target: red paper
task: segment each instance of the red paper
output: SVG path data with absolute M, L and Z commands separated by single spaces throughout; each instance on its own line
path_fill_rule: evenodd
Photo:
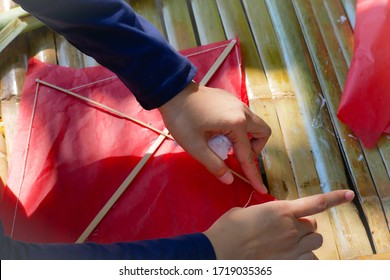
M 361 139 L 362 143 L 369 148 L 373 147 L 383 133 L 390 133 L 390 80 L 389 76 L 390 58 L 390 41 L 388 37 L 390 33 L 390 0 L 359 0 L 357 5 L 355 35 L 355 47 L 354 54 L 339 108 L 338 117 L 351 128 L 357 137 Z
M 158 137 L 157 133 L 124 119 L 120 118 L 63 93 L 41 85 L 36 96 L 36 79 L 43 80 L 95 100 L 162 130 L 164 126 L 158 110 L 144 111 L 129 91 L 117 78 L 85 87 L 78 87 L 115 75 L 103 67 L 75 69 L 46 64 L 34 59 L 30 61 L 22 97 L 14 147 L 12 153 L 10 173 L 1 205 L 1 215 L 7 234 L 13 229 L 13 237 L 22 240 L 40 242 L 74 242 L 81 234 L 144 155 L 147 150 Z M 228 186 L 221 183 L 200 164 L 185 152 L 172 140 L 165 141 L 89 237 L 89 241 L 104 242 L 127 241 L 171 236 L 205 230 L 219 217 L 232 207 L 243 207 L 247 202 L 253 190 L 251 186 L 237 178 L 233 184 Z M 226 89 L 247 102 L 239 49 L 237 44 L 228 57 L 207 85 Z M 229 42 L 227 41 L 183 51 L 199 69 L 196 78 L 199 82 Z M 250 201 L 250 205 L 274 200 L 270 195 L 261 195 L 256 193 Z M 232 169 L 242 173 L 234 156 L 230 155 L 227 162 Z M 15 215 L 15 206 L 18 198 L 19 204 Z M 30 138 L 29 132 L 32 123 Z

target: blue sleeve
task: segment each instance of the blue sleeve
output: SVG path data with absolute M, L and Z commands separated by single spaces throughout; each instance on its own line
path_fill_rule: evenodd
M 114 72 L 134 94 L 141 105 L 146 109 L 153 109 L 159 107 L 179 93 L 193 78 L 196 72 L 195 66 L 190 63 L 188 59 L 182 56 L 170 46 L 154 26 L 139 15 L 123 0 L 16 0 L 23 8 L 53 29 L 67 38 L 73 45 L 86 54 L 94 57 L 97 62 Z
M 200 233 L 191 234 L 178 236 L 173 238 L 149 240 L 125 243 L 125 242 L 109 244 L 86 243 L 82 244 L 53 244 L 31 243 L 16 241 L 4 235 L 2 224 L 0 222 L 0 259 L 4 260 L 9 259 L 13 260 L 17 259 L 54 260 L 105 260 L 109 259 L 116 260 L 130 259 L 137 260 L 197 260 L 207 260 L 216 258 L 214 251 L 210 242 L 204 234 Z

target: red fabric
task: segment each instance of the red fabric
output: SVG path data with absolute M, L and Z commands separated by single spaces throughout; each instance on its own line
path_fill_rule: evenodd
M 37 101 L 23 182 L 19 197 L 19 186 L 23 173 L 23 165 L 32 114 L 37 78 L 69 89 L 114 75 L 103 67 L 75 69 L 45 64 L 34 59 L 30 61 L 22 97 L 9 178 L 1 206 L 1 214 L 6 232 L 10 233 L 12 225 L 16 199 L 20 201 L 16 216 L 13 237 L 21 240 L 41 242 L 74 242 L 80 235 L 143 156 L 158 135 L 148 129 L 103 111 L 75 98 L 45 86 L 40 86 Z M 205 230 L 226 211 L 235 206 L 244 207 L 253 190 L 248 184 L 236 178 L 232 186 L 223 185 L 199 163 L 192 158 L 171 140 L 166 140 L 89 237 L 89 241 L 103 242 L 124 241 L 163 237 Z M 109 106 L 162 130 L 164 126 L 158 110 L 144 111 L 119 80 L 115 79 L 72 91 Z M 247 102 L 239 49 L 238 44 L 214 76 L 208 85 L 227 89 Z M 223 50 L 228 41 L 184 51 L 199 69 L 196 80 L 200 80 Z M 250 204 L 255 204 L 273 200 L 270 195 L 254 194 Z M 236 160 L 231 154 L 227 161 L 230 167 L 242 173 Z
M 389 76 L 390 58 L 390 41 L 387 36 L 390 32 L 390 0 L 359 0 L 357 4 L 355 35 L 355 47 L 354 54 L 339 108 L 338 117 L 351 128 L 357 137 L 361 139 L 362 143 L 369 148 L 374 147 L 382 133 L 390 133 L 390 80 Z

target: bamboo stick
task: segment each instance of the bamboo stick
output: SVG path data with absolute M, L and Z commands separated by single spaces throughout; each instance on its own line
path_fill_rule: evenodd
M 1 198 L 2 190 L 5 185 L 6 185 L 8 173 L 8 167 L 7 148 L 5 138 L 5 137 L 2 131 L 0 134 L 0 200 Z M 1 125 L 3 125 L 2 120 L 1 121 Z
M 11 42 L 13 40 L 27 27 L 27 24 L 23 22 L 17 18 L 16 18 L 8 23 L 0 32 L 0 52 L 6 48 Z
M 82 53 L 67 41 L 63 36 L 59 34 L 55 34 L 56 51 L 57 61 L 58 65 L 75 68 L 85 68 L 83 53 Z
M 16 7 L 6 11 L 1 11 L 0 14 L 0 30 L 2 29 L 13 20 L 14 20 L 21 17 L 29 15 L 27 14 L 29 13 L 25 11 L 20 7 Z
M 356 10 L 357 0 L 341 0 L 342 4 L 347 15 L 352 28 L 354 29 L 356 20 Z
M 162 0 L 162 12 L 166 30 L 169 42 L 173 46 L 178 50 L 185 49 L 197 46 L 195 34 L 192 25 L 190 15 L 186 1 L 178 0 Z
M 164 131 L 156 140 L 150 147 L 145 154 L 132 171 L 115 192 L 91 222 L 80 236 L 76 241 L 76 243 L 83 243 L 88 237 L 100 222 L 123 193 L 152 156 L 166 139 L 166 135 L 168 135 L 168 130 L 164 130 Z
M 173 140 L 174 140 L 172 136 L 169 135 L 158 129 L 157 129 L 150 125 L 134 118 L 123 113 L 117 110 L 105 105 L 93 100 L 68 90 L 47 82 L 37 79 L 36 82 L 43 85 L 50 87 L 59 91 L 67 94 L 82 100 L 99 108 L 109 112 L 117 116 L 131 121 L 149 129 L 159 134 L 164 134 L 166 138 L 167 137 Z
M 347 18 L 346 14 L 345 14 L 342 5 L 337 1 L 329 0 L 325 0 L 321 6 L 324 5 L 328 13 L 329 18 L 333 28 L 332 28 L 337 38 L 339 47 L 344 55 L 346 61 L 349 68 L 352 60 L 353 51 L 354 47 L 354 40 L 352 28 L 350 22 Z M 322 4 L 315 0 L 313 4 L 314 9 L 316 6 Z
M 208 44 L 216 42 L 225 40 L 226 39 L 224 31 L 220 17 L 218 11 L 217 6 L 215 1 L 203 0 L 191 0 L 191 7 L 192 7 L 200 41 L 201 44 Z

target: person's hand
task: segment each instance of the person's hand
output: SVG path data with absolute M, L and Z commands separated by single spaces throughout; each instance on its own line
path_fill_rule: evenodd
M 321 235 L 315 232 L 317 227 L 315 219 L 309 216 L 322 212 L 332 207 L 352 200 L 354 196 L 353 192 L 349 190 L 339 190 L 324 194 L 316 195 L 295 200 L 289 201 L 274 201 L 245 208 L 233 208 L 216 221 L 204 234 L 208 237 L 213 246 L 217 259 L 316 259 L 313 251 L 322 246 L 323 239 Z
M 165 124 L 177 142 L 190 154 L 204 165 L 208 170 L 226 184 L 233 183 L 233 175 L 222 159 L 217 156 L 207 145 L 208 140 L 213 136 L 221 134 L 227 136 L 233 144 L 233 148 L 235 156 L 239 161 L 246 176 L 256 191 L 267 194 L 267 190 L 262 181 L 255 161 L 257 156 L 261 151 L 266 143 L 271 133 L 269 126 L 259 117 L 255 114 L 242 102 L 232 94 L 223 90 L 201 86 L 191 82 L 184 90 L 168 102 L 159 108 Z

